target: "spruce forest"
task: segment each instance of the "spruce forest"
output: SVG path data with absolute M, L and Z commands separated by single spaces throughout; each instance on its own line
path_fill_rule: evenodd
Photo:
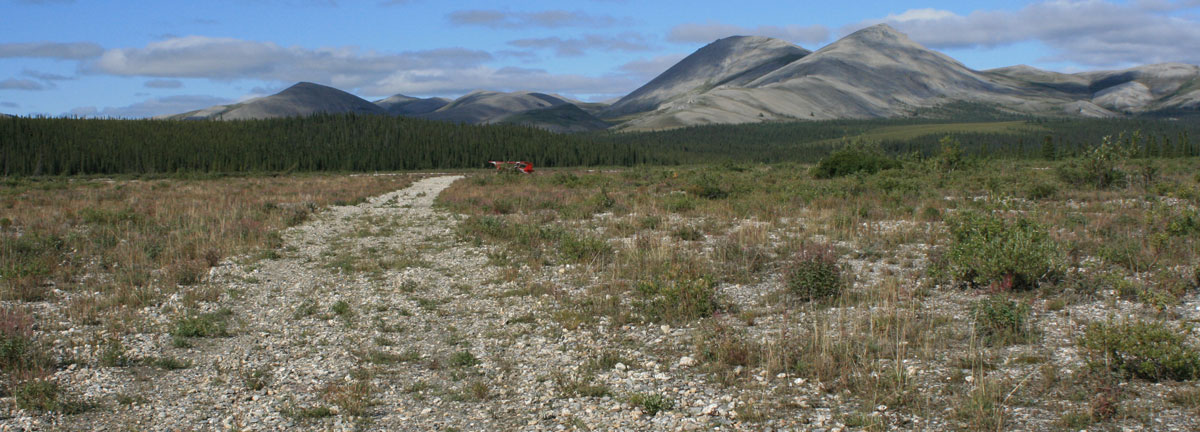
M 395 117 L 346 114 L 248 121 L 180 121 L 7 117 L 0 120 L 0 176 L 293 172 L 357 172 L 470 168 L 483 167 L 488 160 L 527 160 L 540 167 L 666 165 L 705 163 L 714 161 L 771 163 L 780 162 L 812 163 L 849 144 L 868 144 L 892 156 L 906 155 L 927 156 L 938 152 L 941 138 L 952 136 L 968 155 L 1012 159 L 1072 157 L 1108 137 L 1140 131 L 1139 156 L 1184 157 L 1200 155 L 1200 143 L 1192 142 L 1200 127 L 1196 122 L 1152 119 L 1100 120 L 1013 118 L 989 118 L 971 123 L 931 119 L 850 120 L 697 126 L 659 132 L 556 134 L 515 124 L 472 125 Z

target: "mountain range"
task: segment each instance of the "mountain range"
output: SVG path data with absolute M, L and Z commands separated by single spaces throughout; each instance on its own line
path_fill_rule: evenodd
M 1200 66 L 1168 62 L 1123 70 L 1067 74 L 1041 70 L 1024 65 L 981 71 L 974 70 L 941 53 L 926 48 L 885 24 L 864 28 L 814 52 L 782 40 L 755 36 L 734 36 L 717 40 L 694 52 L 640 88 L 610 104 L 585 103 L 546 93 L 476 91 L 454 100 L 396 95 L 372 103 L 337 89 L 311 83 L 299 83 L 274 95 L 167 117 L 174 119 L 242 119 L 296 116 L 322 112 L 396 115 L 475 124 L 520 123 L 562 133 L 603 129 L 630 130 L 661 130 L 695 125 L 830 119 L 911 117 L 953 103 L 981 104 L 999 112 L 1045 116 L 1120 117 L 1147 115 L 1166 117 L 1200 113 Z

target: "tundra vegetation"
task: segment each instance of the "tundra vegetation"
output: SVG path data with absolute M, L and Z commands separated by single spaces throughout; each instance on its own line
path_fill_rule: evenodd
M 571 267 L 576 279 L 540 293 L 557 305 L 544 312 L 568 329 L 668 324 L 693 329 L 694 346 L 680 353 L 698 360 L 707 379 L 735 387 L 753 387 L 762 376 L 787 376 L 845 397 L 846 404 L 837 409 L 842 424 L 876 431 L 905 425 L 902 414 L 939 418 L 969 430 L 1152 427 L 1161 417 L 1192 418 L 1200 360 L 1200 343 L 1195 326 L 1200 318 L 1200 178 L 1195 173 L 1198 159 L 1138 156 L 1139 134 L 1106 137 L 1073 157 L 1036 160 L 990 159 L 967 155 L 954 137 L 939 140 L 940 151 L 927 156 L 891 157 L 874 145 L 850 145 L 815 164 L 737 164 L 636 168 L 601 172 L 565 170 L 534 175 L 482 175 L 454 184 L 439 201 L 463 217 L 457 232 L 464 241 L 504 245 L 503 262 L 515 269 L 511 279 L 541 268 Z M 785 390 L 738 402 L 740 418 L 754 423 L 804 412 Z M 629 399 L 647 410 L 672 409 L 647 395 L 634 393 Z
M 477 171 L 439 196 L 439 205 L 457 215 L 457 240 L 486 247 L 492 263 L 508 269 L 497 276 L 522 288 L 504 295 L 543 297 L 543 307 L 510 323 L 551 321 L 564 330 L 650 326 L 687 329 L 692 336 L 689 346 L 655 351 L 664 364 L 692 358 L 698 379 L 736 389 L 755 389 L 763 379 L 796 383 L 741 397 L 734 402 L 737 420 L 753 426 L 809 410 L 792 392 L 816 388 L 843 401 L 830 411 L 839 425 L 883 431 L 919 417 L 970 430 L 1154 427 L 1164 417 L 1198 428 L 1196 380 L 1200 377 L 1200 343 L 1195 326 L 1200 320 L 1200 158 L 1152 149 L 1141 134 L 1114 135 L 1068 152 L 1036 143 L 1040 158 L 985 158 L 955 137 L 936 139 L 928 152 L 900 153 L 869 144 L 845 145 L 815 163 L 785 162 L 633 167 L 607 170 L 551 169 L 528 175 Z M 7 178 L 0 193 L 0 398 L 23 411 L 68 413 L 110 408 L 57 384 L 53 372 L 79 362 L 124 367 L 189 368 L 188 358 L 130 358 L 114 337 L 151 327 L 142 309 L 177 295 L 187 304 L 161 330 L 179 347 L 230 334 L 239 318 L 218 305 L 237 301 L 238 293 L 205 283 L 209 268 L 231 259 L 249 263 L 281 252 L 280 230 L 303 222 L 316 210 L 405 187 L 412 176 L 293 175 L 276 177 L 98 179 L 86 178 Z M 650 415 L 683 408 L 674 396 L 658 392 L 620 393 L 595 377 L 599 371 L 636 366 L 619 352 L 604 352 L 572 372 L 551 377 L 563 398 L 618 398 Z M 372 409 L 372 369 L 319 388 L 325 407 L 288 409 L 295 418 L 320 419 L 337 415 L 368 416 Z M 344 303 L 310 303 L 294 305 L 296 318 L 325 314 L 352 325 L 355 315 L 370 312 Z M 465 347 L 447 357 L 426 358 L 429 369 L 448 369 L 467 378 L 482 358 Z M 331 254 L 331 270 L 380 272 L 393 264 Z M 496 397 L 487 382 L 469 381 L 447 399 L 480 404 Z M 369 366 L 416 362 L 421 353 L 391 354 L 380 349 L 362 355 Z M 274 381 L 269 371 L 251 370 L 240 376 L 246 388 L 261 389 Z M 398 331 L 382 324 L 376 343 L 385 348 Z M 414 398 L 430 393 L 429 383 L 415 382 L 409 390 Z M 100 351 L 76 357 L 71 346 L 101 346 Z M 437 312 L 442 300 L 429 297 L 417 306 Z M 429 266 L 417 257 L 400 256 L 410 266 Z

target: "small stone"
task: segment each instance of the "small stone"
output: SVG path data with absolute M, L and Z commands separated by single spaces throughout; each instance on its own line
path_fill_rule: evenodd
M 691 367 L 696 364 L 696 360 L 689 356 L 683 356 L 678 360 L 678 365 L 682 367 Z
M 671 327 L 668 325 L 665 324 L 660 326 L 660 329 L 664 334 L 669 333 L 670 333 Z
M 624 371 L 628 368 L 627 367 L 626 365 L 620 362 L 618 362 L 612 367 L 616 370 L 620 371 Z

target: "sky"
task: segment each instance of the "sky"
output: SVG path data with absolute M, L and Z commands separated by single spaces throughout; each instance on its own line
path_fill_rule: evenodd
M 373 101 L 393 95 L 457 97 L 475 90 L 548 92 L 587 101 L 610 101 L 635 90 L 690 53 L 719 38 L 735 35 L 770 36 L 815 50 L 863 27 L 885 22 L 929 48 L 943 52 L 977 70 L 1023 64 L 1060 72 L 1119 69 L 1161 62 L 1200 64 L 1200 0 L 903 1 L 691 0 L 511 0 L 506 2 L 461 0 L 189 0 L 0 0 L 0 114 L 137 118 L 182 112 L 273 94 L 301 80 L 332 86 Z

